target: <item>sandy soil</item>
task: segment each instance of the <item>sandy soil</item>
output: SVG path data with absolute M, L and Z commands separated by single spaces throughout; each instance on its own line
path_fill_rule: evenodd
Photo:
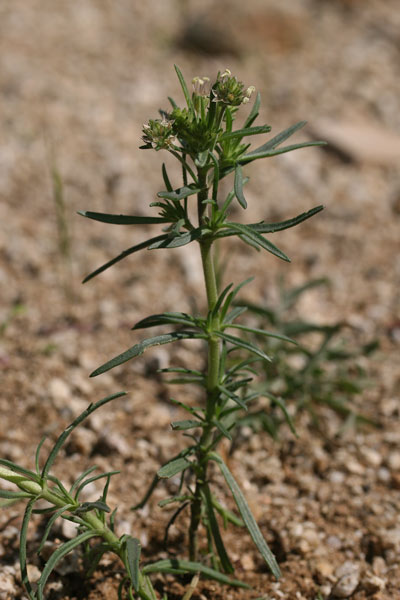
M 178 64 L 189 81 L 195 75 L 212 75 L 228 66 L 241 79 L 261 91 L 263 101 L 260 122 L 269 122 L 274 133 L 304 118 L 310 123 L 298 139 L 327 138 L 330 150 L 306 149 L 251 166 L 246 221 L 286 219 L 323 202 L 327 210 L 298 228 L 278 234 L 273 239 L 293 260 L 289 267 L 273 257 L 230 246 L 226 280 L 238 282 L 253 273 L 257 276 L 248 293 L 253 301 L 274 301 L 278 276 L 283 273 L 289 284 L 300 284 L 314 277 L 330 277 L 332 286 L 309 293 L 299 307 L 302 316 L 325 324 L 346 320 L 353 345 L 378 337 L 381 349 L 361 361 L 371 383 L 355 400 L 355 406 L 378 422 L 379 428 L 351 428 L 339 436 L 340 421 L 331 413 L 326 413 L 326 435 L 316 434 L 305 417 L 299 424 L 299 439 L 284 430 L 280 442 L 272 442 L 265 434 L 245 435 L 229 461 L 282 568 L 282 580 L 274 583 L 247 536 L 230 529 L 225 533 L 238 576 L 255 588 L 244 593 L 202 581 L 192 599 L 316 600 L 336 597 L 357 600 L 400 600 L 400 431 L 399 422 L 400 264 L 399 255 L 400 201 L 399 148 L 400 144 L 400 14 L 396 0 L 304 0 L 260 2 L 155 0 L 141 3 L 130 0 L 58 0 L 2 1 L 0 7 L 0 293 L 0 455 L 32 468 L 36 445 L 45 433 L 51 441 L 89 402 L 125 388 L 130 394 L 94 417 L 74 436 L 54 468 L 67 484 L 90 464 L 123 472 L 113 480 L 109 502 L 119 506 L 117 527 L 142 539 L 144 560 L 167 556 L 162 546 L 163 527 L 172 514 L 156 504 L 174 488 L 174 481 L 157 489 L 149 506 L 135 514 L 129 507 L 139 499 L 159 465 L 179 449 L 183 439 L 168 426 L 178 413 L 167 401 L 171 393 L 154 370 L 176 363 L 199 367 L 199 348 L 189 344 L 152 351 L 136 361 L 93 380 L 87 377 L 94 368 L 140 339 L 129 327 L 149 313 L 205 306 L 199 258 L 195 244 L 169 252 L 148 252 L 129 258 L 83 287 L 79 282 L 88 272 L 153 231 L 151 227 L 141 232 L 89 222 L 75 214 L 78 209 L 143 215 L 162 186 L 160 168 L 164 159 L 178 181 L 179 172 L 165 155 L 139 151 L 142 122 L 155 117 L 169 95 L 182 101 L 172 63 Z M 94 579 L 82 581 L 77 557 L 64 565 L 48 586 L 48 599 L 114 600 L 119 579 L 118 564 L 105 561 Z M 19 582 L 17 549 L 21 510 L 17 505 L 0 512 L 0 600 L 27 598 Z M 63 247 L 52 190 L 51 168 L 55 165 L 63 182 L 69 245 Z M 184 555 L 186 514 L 171 529 L 169 551 Z M 179 600 L 188 582 L 158 577 L 156 588 Z M 43 565 L 34 553 L 37 533 L 32 526 L 29 559 L 33 575 Z M 65 529 L 55 532 L 60 540 L 71 534 Z M 220 498 L 233 508 L 221 485 Z

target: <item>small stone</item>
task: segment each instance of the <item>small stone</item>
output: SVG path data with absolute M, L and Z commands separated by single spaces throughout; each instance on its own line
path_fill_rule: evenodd
M 335 571 L 335 575 L 338 579 L 332 590 L 332 598 L 346 598 L 350 597 L 357 587 L 360 580 L 360 572 L 359 565 L 351 561 L 346 561 Z
M 333 566 L 332 562 L 327 559 L 319 559 L 315 564 L 314 569 L 319 579 L 319 581 L 323 580 L 329 577 L 333 574 Z
M 376 556 L 373 558 L 372 565 L 372 569 L 374 574 L 378 576 L 381 576 L 387 572 L 387 566 L 383 557 L 381 556 Z
M 390 470 L 395 471 L 399 471 L 400 469 L 400 452 L 398 451 L 394 451 L 389 454 L 387 461 L 388 466 Z
M 382 461 L 382 454 L 372 448 L 366 447 L 361 448 L 361 453 L 364 458 L 368 464 L 374 467 L 378 467 L 381 465 Z
M 71 391 L 69 387 L 65 382 L 65 381 L 57 377 L 50 380 L 48 389 L 56 407 L 61 409 L 65 404 L 65 403 L 71 396 Z
M 371 595 L 383 590 L 385 587 L 385 580 L 380 577 L 371 573 L 367 573 L 365 577 L 362 582 L 362 586 L 365 591 L 367 595 Z
M 61 528 L 62 534 L 65 538 L 70 539 L 71 539 L 75 538 L 77 534 L 77 530 L 78 526 L 74 523 L 63 518 Z
M 9 566 L 5 566 L 0 573 L 0 600 L 8 600 L 17 596 L 17 591 L 15 581 L 15 571 L 14 567 Z
M 28 564 L 27 566 L 27 570 L 29 581 L 32 583 L 36 583 L 39 579 L 41 575 L 40 571 L 36 565 Z
M 241 558 L 241 563 L 245 571 L 254 571 L 255 567 L 255 564 L 253 559 L 251 555 L 249 554 L 244 554 Z

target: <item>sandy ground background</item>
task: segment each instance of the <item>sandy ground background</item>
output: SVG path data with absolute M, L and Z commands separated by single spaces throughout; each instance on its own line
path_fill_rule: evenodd
M 303 420 L 298 441 L 285 432 L 279 444 L 260 434 L 244 438 L 229 463 L 246 493 L 262 529 L 280 561 L 284 577 L 277 583 L 271 579 L 246 536 L 228 531 L 228 543 L 240 577 L 254 585 L 253 592 L 238 592 L 204 582 L 193 599 L 252 598 L 299 600 L 334 597 L 381 600 L 400 599 L 400 458 L 399 443 L 400 243 L 400 12 L 397 0 L 321 0 L 263 1 L 107 0 L 2 0 L 0 4 L 0 373 L 0 455 L 32 467 L 35 447 L 44 433 L 52 440 L 89 402 L 123 388 L 131 393 L 110 410 L 94 416 L 70 443 L 56 468 L 68 482 L 89 464 L 123 470 L 112 486 L 109 503 L 120 506 L 118 528 L 141 537 L 145 560 L 162 556 L 162 526 L 172 514 L 156 507 L 167 491 L 159 487 L 149 508 L 134 515 L 128 508 L 139 498 L 158 466 L 180 447 L 181 440 L 168 426 L 175 414 L 168 403 L 170 393 L 154 372 L 155 367 L 181 362 L 198 368 L 199 348 L 188 345 L 155 350 L 136 362 L 89 381 L 89 372 L 139 339 L 129 330 L 135 321 L 153 312 L 204 307 L 201 267 L 195 244 L 169 252 L 147 252 L 133 256 L 83 287 L 79 282 L 88 272 L 151 233 L 90 222 L 75 214 L 78 209 L 143 215 L 162 187 L 160 165 L 165 159 L 179 186 L 179 170 L 161 153 L 139 151 L 142 124 L 167 105 L 167 96 L 183 101 L 172 65 L 177 63 L 189 81 L 196 75 L 214 76 L 226 67 L 262 94 L 261 122 L 270 123 L 273 134 L 303 118 L 310 123 L 295 139 L 327 139 L 330 148 L 303 150 L 249 166 L 248 213 L 234 215 L 248 221 L 286 219 L 322 203 L 325 211 L 301 226 L 273 236 L 273 241 L 292 257 L 291 266 L 233 243 L 225 281 L 239 281 L 254 273 L 256 278 L 248 293 L 252 301 L 275 301 L 277 277 L 283 273 L 288 284 L 301 284 L 314 277 L 329 277 L 332 286 L 311 291 L 298 306 L 302 316 L 325 324 L 346 320 L 352 344 L 379 338 L 380 350 L 360 360 L 372 384 L 355 399 L 356 407 L 379 422 L 380 428 L 349 429 L 343 436 L 334 436 L 340 424 L 334 415 L 328 415 L 327 436 L 318 435 Z M 104 564 L 96 578 L 84 583 L 69 563 L 50 584 L 48 598 L 115 599 L 119 574 L 114 563 Z M 16 505 L 0 513 L 0 599 L 26 598 L 19 584 L 17 553 L 20 510 Z M 63 183 L 69 248 L 62 250 L 52 189 L 51 166 L 56 166 Z M 174 552 L 184 552 L 185 518 L 170 530 Z M 184 584 L 159 578 L 157 585 L 177 599 L 182 597 Z M 342 591 L 336 586 L 348 569 L 357 585 Z M 32 528 L 32 575 L 41 564 L 34 554 L 35 532 Z M 71 533 L 57 531 L 61 540 Z

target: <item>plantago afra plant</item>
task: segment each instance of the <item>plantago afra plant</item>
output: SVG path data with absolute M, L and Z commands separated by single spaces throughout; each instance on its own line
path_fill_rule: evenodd
M 238 321 L 246 307 L 234 305 L 238 292 L 249 280 L 218 289 L 215 244 L 226 238 L 234 238 L 258 250 L 263 249 L 286 263 L 290 259 L 265 236 L 297 225 L 321 211 L 323 207 L 318 206 L 293 218 L 277 223 L 245 223 L 234 221 L 229 217 L 232 205 L 236 203 L 246 210 L 245 184 L 249 181 L 244 172 L 246 164 L 304 147 L 322 145 L 315 141 L 283 145 L 286 140 L 304 126 L 306 122 L 299 122 L 253 149 L 246 139 L 270 133 L 270 125 L 253 125 L 259 113 L 260 95 L 256 93 L 254 103 L 242 127 L 234 129 L 235 119 L 240 108 L 248 103 L 255 90 L 253 86 L 247 88 L 227 70 L 219 74 L 213 83 L 206 77 L 193 79 L 193 92 L 190 93 L 180 70 L 175 66 L 186 104 L 182 109 L 170 98 L 171 110 L 160 111 L 161 118 L 150 120 L 143 128 L 143 149 L 165 150 L 181 163 L 182 179 L 178 187 L 171 182 L 165 164 L 161 165 L 164 189 L 158 193 L 158 200 L 149 205 L 158 209 L 158 216 L 130 216 L 89 212 L 81 212 L 84 217 L 111 224 L 140 226 L 148 224 L 162 224 L 164 230 L 158 235 L 131 247 L 87 276 L 87 281 L 126 257 L 143 249 L 171 249 L 194 243 L 198 244 L 203 270 L 207 307 L 204 314 L 189 314 L 175 311 L 148 316 L 133 326 L 134 330 L 163 326 L 173 327 L 169 332 L 144 339 L 96 369 L 90 376 L 97 376 L 140 355 L 150 347 L 190 339 L 203 340 L 207 355 L 206 369 L 169 368 L 162 371 L 174 375 L 173 383 L 198 385 L 204 392 L 204 403 L 200 408 L 174 401 L 188 413 L 188 419 L 171 423 L 173 430 L 184 431 L 191 441 L 181 452 L 161 467 L 140 506 L 146 502 L 158 481 L 180 474 L 180 484 L 176 496 L 164 500 L 160 504 L 177 503 L 176 517 L 185 506 L 189 506 L 188 552 L 190 561 L 197 561 L 203 551 L 211 557 L 213 567 L 232 574 L 233 568 L 223 541 L 218 520 L 245 526 L 272 573 L 278 578 L 280 574 L 279 568 L 253 516 L 240 488 L 217 449 L 223 437 L 230 439 L 242 412 L 258 394 L 248 387 L 256 361 L 271 361 L 270 355 L 248 338 L 248 333 L 277 338 L 290 344 L 292 340 L 284 335 L 250 328 Z M 214 463 L 221 472 L 240 513 L 240 519 L 220 505 L 213 492 L 209 474 L 210 463 Z M 229 175 L 233 176 L 231 191 L 221 198 L 220 182 Z M 208 544 L 206 548 L 200 548 L 198 532 L 201 525 L 206 528 Z M 236 351 L 247 352 L 248 356 L 232 364 L 231 357 Z M 289 418 L 282 402 L 282 411 Z M 197 211 L 190 209 L 194 203 Z
M 141 545 L 139 539 L 126 534 L 119 537 L 115 534 L 114 523 L 117 508 L 112 511 L 107 504 L 107 496 L 111 477 L 119 472 L 115 471 L 92 475 L 98 468 L 92 466 L 79 475 L 72 485 L 67 489 L 59 478 L 51 474 L 51 468 L 61 449 L 74 429 L 96 410 L 104 405 L 125 395 L 124 391 L 107 397 L 91 405 L 69 425 L 59 437 L 50 452 L 42 468 L 40 466 L 40 454 L 45 438 L 38 446 L 35 459 L 35 470 L 26 469 L 11 461 L 0 458 L 0 479 L 13 483 L 17 487 L 17 491 L 0 489 L 0 496 L 3 506 L 22 500 L 27 500 L 20 535 L 20 562 L 22 581 L 31 600 L 44 600 L 44 588 L 50 576 L 60 561 L 79 546 L 83 547 L 87 578 L 93 573 L 104 554 L 110 552 L 118 556 L 125 568 L 125 573 L 120 582 L 118 596 L 120 600 L 125 597 L 132 600 L 135 596 L 145 600 L 158 600 L 149 576 L 154 573 L 194 574 L 192 583 L 185 595 L 186 600 L 192 596 L 197 579 L 200 574 L 223 583 L 243 587 L 248 587 L 241 582 L 232 579 L 202 564 L 183 560 L 169 559 L 147 564 L 143 568 L 139 568 Z M 69 541 L 59 544 L 45 564 L 40 577 L 36 583 L 30 583 L 27 556 L 28 526 L 34 513 L 49 517 L 37 551 L 41 555 L 57 520 L 65 519 L 77 525 L 77 535 Z M 100 479 L 106 480 L 100 498 L 94 501 L 81 501 L 80 496 L 87 486 Z

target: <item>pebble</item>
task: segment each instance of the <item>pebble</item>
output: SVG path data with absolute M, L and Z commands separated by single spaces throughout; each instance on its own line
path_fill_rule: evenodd
M 398 451 L 394 451 L 389 454 L 387 461 L 388 466 L 390 470 L 395 471 L 399 471 L 400 469 L 400 452 Z
M 371 595 L 377 592 L 384 590 L 386 584 L 384 579 L 378 576 L 368 572 L 362 582 L 363 588 L 367 594 L 367 595 Z
M 0 600 L 8 600 L 15 597 L 17 592 L 15 582 L 15 571 L 14 567 L 10 566 L 3 566 L 0 575 Z
M 56 407 L 58 408 L 62 408 L 67 400 L 69 400 L 71 396 L 71 391 L 68 385 L 61 378 L 55 377 L 50 380 L 48 389 Z
M 346 561 L 335 571 L 335 575 L 338 579 L 332 590 L 332 598 L 346 598 L 350 597 L 357 587 L 360 580 L 360 572 L 359 565 L 351 561 Z

